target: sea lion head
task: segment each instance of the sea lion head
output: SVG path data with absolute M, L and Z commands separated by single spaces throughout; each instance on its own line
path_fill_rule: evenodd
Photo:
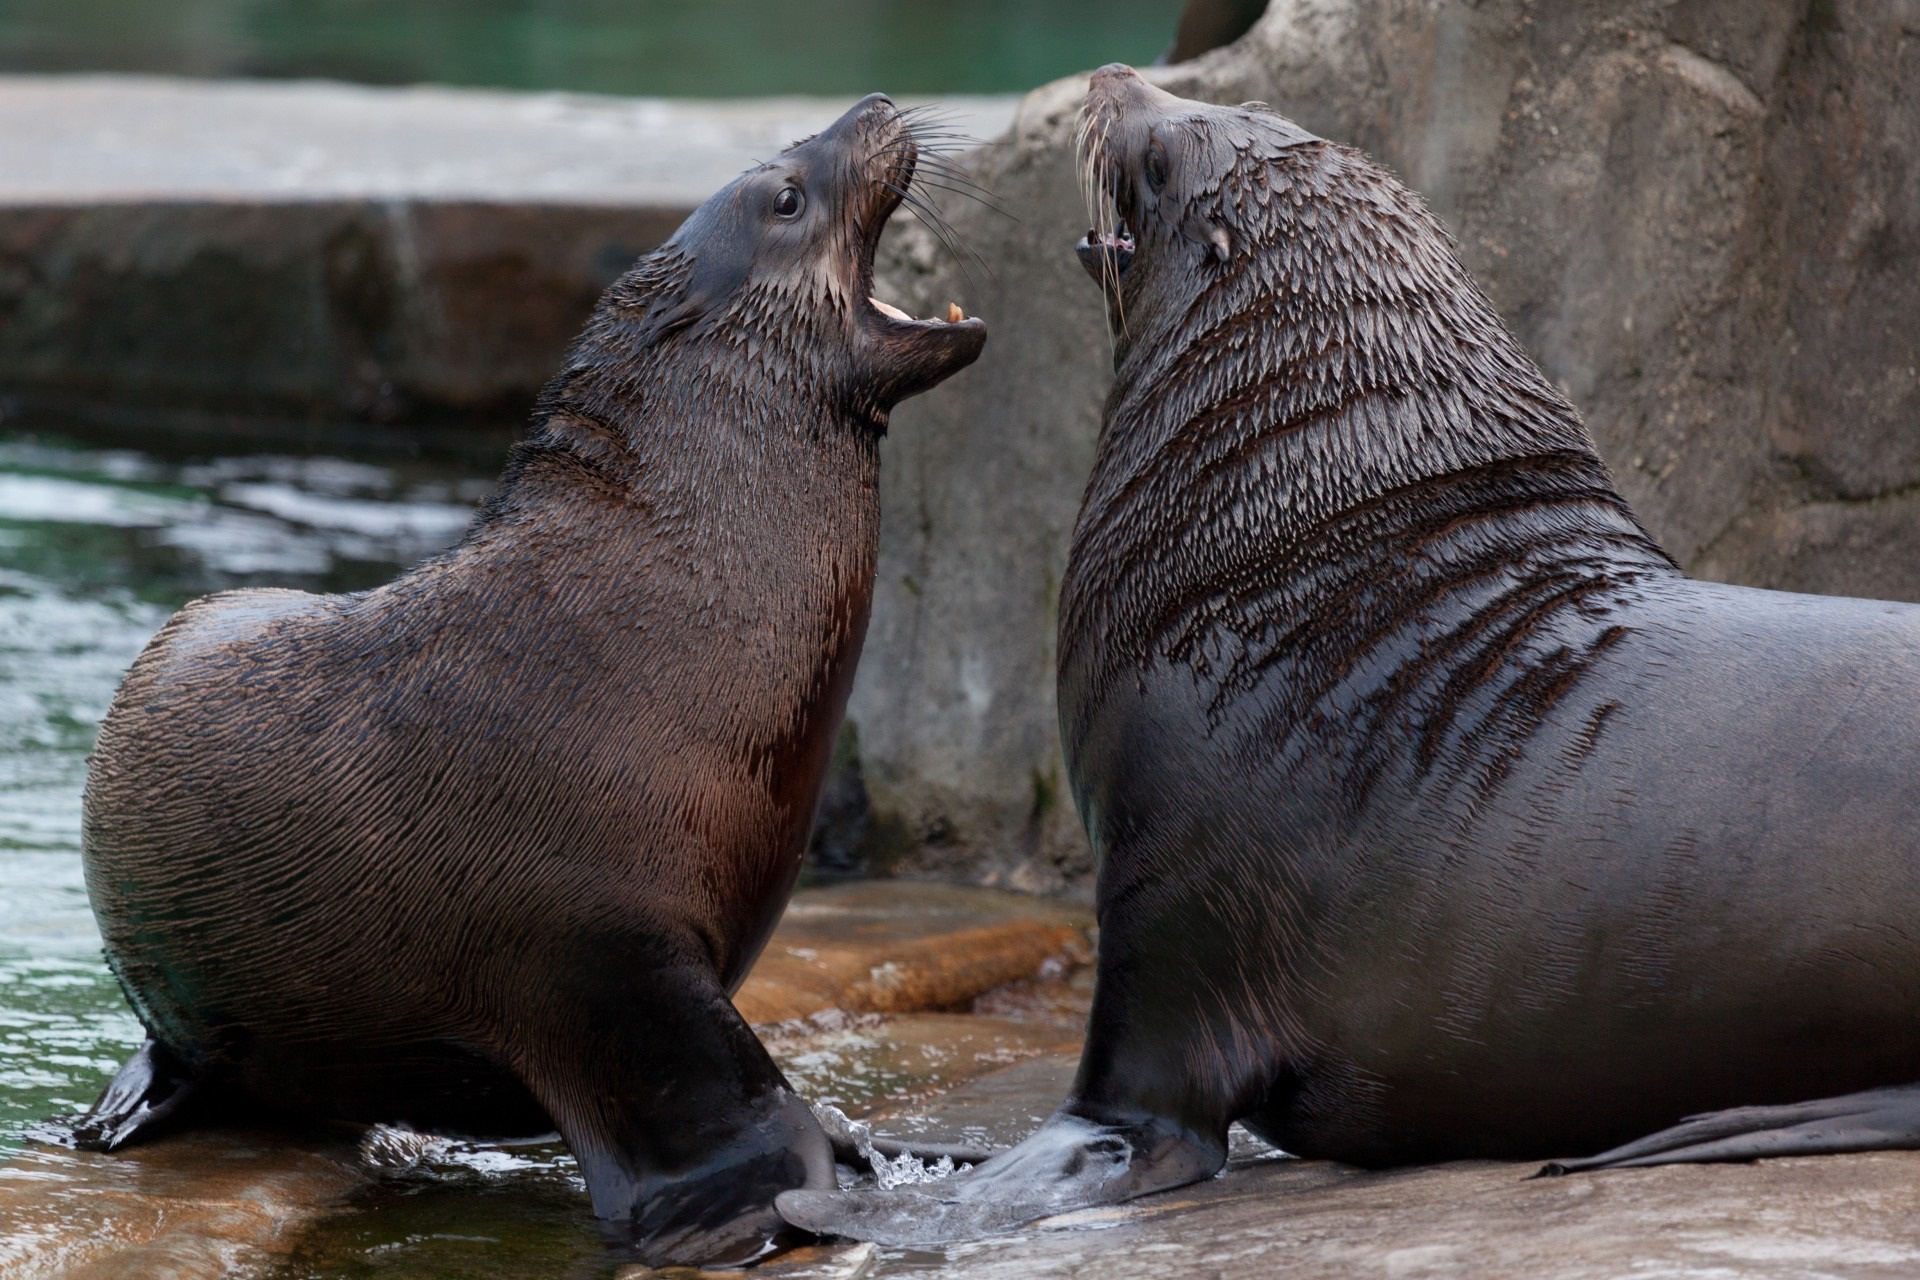
M 1282 221 L 1268 215 L 1269 194 L 1261 178 L 1264 170 L 1289 149 L 1323 141 L 1262 105 L 1220 106 L 1183 99 L 1156 87 L 1127 65 L 1109 64 L 1092 75 L 1079 135 L 1082 170 L 1096 224 L 1077 245 L 1079 259 L 1107 295 L 1119 364 L 1148 312 L 1180 311 L 1222 275 L 1230 262 L 1266 248 Z
M 1535 553 L 1562 529 L 1641 550 L 1652 545 L 1617 494 L 1574 409 L 1536 367 L 1454 254 L 1452 238 L 1419 197 L 1359 151 L 1315 136 L 1261 104 L 1213 105 L 1177 98 L 1118 64 L 1093 74 L 1082 115 L 1081 152 L 1094 225 L 1077 250 L 1107 299 L 1116 370 L 1061 593 L 1062 667 L 1091 654 L 1085 693 L 1164 656 L 1235 689 L 1268 677 L 1271 637 L 1296 645 L 1307 631 L 1275 619 L 1328 619 L 1311 671 L 1289 687 L 1317 690 L 1355 662 L 1358 600 L 1401 601 L 1390 575 L 1399 555 L 1432 565 L 1434 529 L 1467 529 L 1484 539 L 1483 511 L 1530 514 L 1503 527 Z M 1386 603 L 1366 626 L 1394 635 L 1403 615 Z
M 891 214 L 905 201 L 919 199 L 910 189 L 924 149 L 911 112 L 901 112 L 886 96 L 873 93 L 830 126 L 747 171 L 707 200 L 670 239 L 622 283 L 628 309 L 646 311 L 638 337 L 656 348 L 708 345 L 737 362 L 766 363 L 764 354 L 778 352 L 787 375 L 782 391 L 839 400 L 882 428 L 894 403 L 931 387 L 978 358 L 986 338 L 986 325 L 950 304 L 946 316 L 921 321 L 873 297 L 873 262 L 879 238 Z M 739 349 L 746 334 L 760 338 L 761 351 Z

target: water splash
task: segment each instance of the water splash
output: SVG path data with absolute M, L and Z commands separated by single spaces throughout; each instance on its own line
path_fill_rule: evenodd
M 878 1188 L 884 1191 L 903 1186 L 942 1181 L 968 1166 L 956 1166 L 951 1157 L 943 1155 L 936 1161 L 929 1163 L 923 1161 L 907 1150 L 891 1161 L 877 1152 L 869 1152 L 868 1157 Z
M 871 1125 L 851 1118 L 831 1103 L 812 1103 L 813 1113 L 837 1147 L 851 1147 L 860 1159 L 866 1162 L 880 1191 L 940 1181 L 971 1168 L 969 1164 L 957 1164 L 950 1155 L 942 1154 L 937 1159 L 929 1160 L 916 1155 L 908 1148 L 891 1157 L 876 1148 Z

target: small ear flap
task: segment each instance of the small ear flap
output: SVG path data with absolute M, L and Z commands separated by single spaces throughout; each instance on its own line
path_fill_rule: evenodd
M 1211 218 L 1203 212 L 1195 211 L 1182 222 L 1181 230 L 1186 237 L 1206 247 L 1212 260 L 1223 263 L 1230 259 L 1232 251 L 1232 237 L 1228 226 Z
M 685 286 L 678 300 L 658 299 L 651 305 L 639 329 L 640 339 L 649 345 L 694 325 L 701 325 L 719 313 L 747 279 L 752 268 L 752 239 L 720 223 L 718 218 L 699 219 L 708 225 L 696 227 L 692 218 L 675 237 L 699 244 Z

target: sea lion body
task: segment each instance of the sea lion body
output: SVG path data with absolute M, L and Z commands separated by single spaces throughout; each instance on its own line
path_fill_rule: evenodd
M 1920 705 L 1920 607 L 1788 595 L 1667 578 L 1532 630 L 1535 689 L 1512 658 L 1463 706 L 1432 761 L 1419 754 L 1434 717 L 1358 722 L 1350 735 L 1276 744 L 1271 725 L 1296 673 L 1278 665 L 1219 715 L 1186 666 L 1158 666 L 1106 700 L 1071 749 L 1102 847 L 1102 968 L 1077 1097 L 1096 1114 L 1117 1119 L 1146 1108 L 1211 1135 L 1224 1114 L 1293 1153 L 1377 1166 L 1474 1157 L 1533 1159 L 1602 1150 L 1716 1107 L 1789 1102 L 1920 1079 L 1920 966 L 1909 922 L 1920 892 L 1914 745 L 1900 709 Z M 1375 653 L 1381 664 L 1326 692 L 1329 719 L 1388 697 L 1407 664 Z M 1409 627 L 1400 654 L 1441 647 L 1475 614 L 1432 604 L 1453 627 Z M 1601 648 L 1590 668 L 1556 688 L 1554 654 Z M 1463 666 L 1438 667 L 1409 701 L 1429 708 Z M 1500 717 L 1524 698 L 1532 725 L 1521 740 Z
M 85 794 L 85 865 L 109 960 L 151 1037 L 81 1127 L 82 1140 L 108 1148 L 186 1120 L 234 1110 L 383 1122 L 493 1136 L 560 1131 L 579 1160 L 599 1216 L 624 1219 L 649 1260 L 703 1261 L 760 1249 L 778 1188 L 832 1182 L 826 1138 L 729 1002 L 791 893 L 867 623 L 878 533 L 877 446 L 892 404 L 972 362 L 985 339 L 981 323 L 911 322 L 870 302 L 873 244 L 910 182 L 918 148 L 892 104 L 875 95 L 820 134 L 726 187 L 609 291 L 536 411 L 535 425 L 460 544 L 380 588 L 346 596 L 243 590 L 190 602 L 136 660 L 103 725 Z
M 1920 1141 L 1920 606 L 1762 591 L 1688 580 L 1641 527 L 1611 482 L 1574 411 L 1529 362 L 1418 199 L 1358 153 L 1314 137 L 1263 108 L 1203 107 L 1113 67 L 1093 77 L 1083 129 L 1094 177 L 1129 231 L 1092 231 L 1080 253 L 1109 296 L 1117 374 L 1061 590 L 1059 702 L 1068 773 L 1099 862 L 1100 956 L 1087 1040 L 1072 1096 L 1034 1137 L 961 1179 L 882 1195 L 795 1190 L 778 1201 L 789 1221 L 903 1245 L 960 1237 L 1191 1181 L 1220 1169 L 1233 1120 L 1293 1153 L 1377 1166 L 1472 1157 L 1547 1159 L 1638 1141 L 1568 1168 L 1919 1145 Z

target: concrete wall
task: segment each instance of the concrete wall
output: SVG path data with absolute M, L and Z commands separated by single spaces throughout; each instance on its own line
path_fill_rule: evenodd
M 457 418 L 519 420 L 606 284 L 638 255 L 669 236 L 684 214 L 674 209 L 431 201 L 308 200 L 296 202 L 178 201 L 0 207 L 0 385 L 25 410 L 52 408 L 80 414 L 117 412 L 162 427 L 177 415 L 215 412 L 261 418 L 409 424 Z
M 395 90 L 322 83 L 199 82 L 148 77 L 0 76 L 0 394 L 22 413 L 50 409 L 169 427 L 211 414 L 249 419 L 273 433 L 303 422 L 421 424 L 520 420 L 604 287 L 741 169 L 831 122 L 849 103 L 838 99 L 678 102 L 423 88 Z M 1002 128 L 1012 105 L 1005 99 L 965 99 L 954 109 L 988 136 Z

